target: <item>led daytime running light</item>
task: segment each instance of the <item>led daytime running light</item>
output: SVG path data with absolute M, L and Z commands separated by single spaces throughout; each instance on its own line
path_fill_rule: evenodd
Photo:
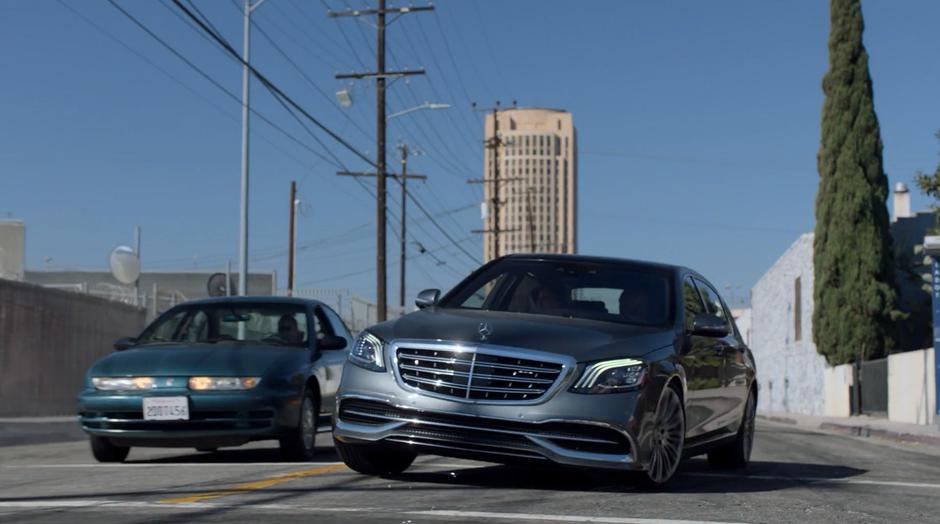
M 598 378 L 605 372 L 615 368 L 636 366 L 643 365 L 643 361 L 627 358 L 625 359 L 611 360 L 593 364 L 586 369 L 580 379 L 574 384 L 573 389 L 590 389 L 594 386 Z

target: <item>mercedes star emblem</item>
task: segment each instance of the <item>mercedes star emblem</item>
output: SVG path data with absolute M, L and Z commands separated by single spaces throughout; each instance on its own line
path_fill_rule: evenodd
M 492 330 L 490 326 L 487 322 L 481 322 L 478 328 L 478 332 L 481 338 L 481 341 L 486 341 L 491 334 Z

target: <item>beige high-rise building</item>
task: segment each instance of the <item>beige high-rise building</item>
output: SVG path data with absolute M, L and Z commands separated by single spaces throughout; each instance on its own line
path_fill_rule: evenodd
M 484 154 L 484 193 L 485 197 L 484 226 L 484 262 L 510 253 L 577 253 L 577 161 L 576 134 L 571 113 L 560 110 L 537 108 L 515 108 L 498 111 L 498 135 L 501 139 L 496 153 L 499 167 L 498 180 L 494 171 L 494 149 L 487 147 Z M 486 144 L 492 144 L 495 131 L 493 114 L 488 114 L 485 120 L 485 132 Z M 495 235 L 497 212 L 499 223 L 498 247 Z M 499 209 L 494 209 L 495 191 L 498 191 Z

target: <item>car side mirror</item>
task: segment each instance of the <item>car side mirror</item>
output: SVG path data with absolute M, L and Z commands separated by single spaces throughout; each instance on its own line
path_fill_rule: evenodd
M 415 305 L 420 309 L 435 306 L 440 298 L 440 290 L 436 289 L 426 289 L 417 294 Z
M 332 335 L 327 335 L 317 341 L 318 348 L 321 350 L 339 350 L 347 347 L 347 340 L 343 337 Z
M 137 339 L 133 337 L 123 337 L 115 341 L 113 345 L 115 351 L 122 351 L 134 346 L 137 344 Z
M 730 334 L 728 323 L 723 319 L 711 314 L 703 313 L 699 313 L 694 317 L 691 330 L 692 335 L 702 336 L 716 338 L 722 338 Z

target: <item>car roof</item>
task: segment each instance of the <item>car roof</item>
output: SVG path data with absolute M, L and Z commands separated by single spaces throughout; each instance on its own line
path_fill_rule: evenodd
M 271 304 L 285 304 L 307 306 L 323 304 L 318 300 L 294 297 L 272 296 L 250 296 L 235 296 L 215 297 L 193 300 L 184 302 L 178 305 L 229 304 L 245 304 L 249 303 L 254 304 L 262 303 Z
M 619 264 L 637 267 L 646 267 L 680 273 L 698 273 L 685 267 L 681 266 L 632 259 L 572 254 L 536 254 L 516 254 L 506 255 L 500 258 L 507 260 L 527 260 L 538 261 L 536 260 L 567 262 L 582 262 L 612 264 Z

